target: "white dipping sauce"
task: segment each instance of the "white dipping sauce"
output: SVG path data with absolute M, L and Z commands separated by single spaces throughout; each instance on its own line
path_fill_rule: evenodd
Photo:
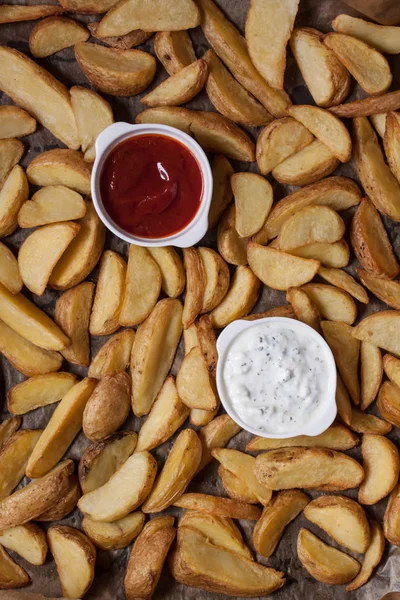
M 277 433 L 297 430 L 315 418 L 323 405 L 326 388 L 329 376 L 329 369 L 323 349 L 313 335 L 301 332 L 280 323 L 264 323 L 246 329 L 233 340 L 227 353 L 222 375 L 224 384 L 233 409 L 243 422 L 264 433 L 272 432 Z

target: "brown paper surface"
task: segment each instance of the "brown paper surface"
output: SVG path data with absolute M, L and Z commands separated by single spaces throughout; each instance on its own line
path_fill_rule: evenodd
M 286 572 L 287 584 L 273 596 L 277 600 L 296 600 L 309 598 L 315 600 L 340 600 L 349 597 L 344 586 L 329 586 L 316 582 L 302 567 L 296 553 L 296 539 L 300 527 L 308 527 L 329 543 L 329 538 L 301 516 L 289 526 L 271 560 L 256 556 L 260 562 Z M 90 600 L 124 600 L 123 580 L 129 549 L 108 552 L 98 550 L 95 581 L 86 598 Z M 387 546 L 384 557 L 373 578 L 368 584 L 350 596 L 356 600 L 378 600 L 389 592 L 400 591 L 400 549 Z M 314 27 L 325 32 L 329 31 L 331 19 L 342 12 L 357 14 L 340 0 L 301 0 L 296 25 Z M 38 62 L 68 86 L 75 84 L 89 86 L 88 82 L 74 59 L 74 49 L 70 48 Z M 15 554 L 17 560 L 30 574 L 32 581 L 29 591 L 53 597 L 62 595 L 54 561 L 49 558 L 43 567 L 31 566 Z M 155 599 L 177 600 L 212 599 L 220 596 L 176 584 L 165 567 L 154 597 Z M 28 39 L 35 22 L 0 25 L 0 43 L 29 53 Z M 63 146 L 45 129 L 39 125 L 36 133 L 23 139 L 26 149 L 22 164 L 26 167 L 37 154 L 45 150 Z M 307 90 L 289 50 L 285 86 L 294 103 L 312 103 L 312 98 Z M 188 491 L 201 491 L 216 495 L 225 495 L 217 473 L 217 464 L 210 464 L 189 486 Z M 107 97 L 113 108 L 116 121 L 134 122 L 135 115 L 143 109 L 139 96 L 127 98 Z M 0 419 L 8 416 L 5 399 L 7 390 L 24 378 L 1 356 L 2 402 L 0 406 Z M 248 0 L 218 0 L 219 4 L 243 32 Z M 269 289 L 264 286 L 262 294 L 255 308 L 256 312 L 286 303 L 284 293 Z M 55 407 L 50 406 L 23 416 L 23 428 L 45 427 Z M 60 293 L 48 288 L 42 296 L 33 299 L 52 316 L 55 302 Z M 77 461 L 89 443 L 82 433 L 74 442 L 67 455 Z M 198 27 L 190 32 L 199 58 L 208 48 L 208 44 Z M 400 244 L 400 229 L 398 224 L 384 219 L 398 256 Z M 127 257 L 128 245 L 108 233 L 106 245 Z M 191 108 L 213 110 L 204 91 L 187 105 Z M 30 230 L 19 230 L 5 241 L 15 252 Z M 400 87 L 400 57 L 388 57 L 394 72 L 393 90 Z M 372 296 L 368 307 L 358 304 L 359 318 L 384 306 Z M 252 435 L 242 432 L 230 442 L 229 446 L 243 450 Z M 174 438 L 155 450 L 154 454 L 161 465 L 166 458 Z M 339 166 L 336 173 L 358 179 L 353 162 Z M 381 522 L 386 504 L 385 500 L 366 511 Z M 272 181 L 276 200 L 295 189 Z M 251 548 L 252 521 L 241 521 L 240 527 Z M 80 513 L 76 510 L 62 523 L 80 527 Z M 140 420 L 131 415 L 123 428 L 139 430 Z M 92 338 L 92 355 L 96 353 L 107 337 Z M 159 63 L 153 87 L 167 76 Z M 349 100 L 365 96 L 354 82 Z M 255 164 L 235 163 L 236 170 L 257 170 Z M 203 241 L 204 245 L 215 246 L 215 232 L 210 232 Z M 173 369 L 175 374 L 184 350 L 181 343 Z M 153 42 L 151 38 L 140 48 L 153 53 Z M 86 375 L 87 369 L 72 366 L 68 367 L 82 376 Z M 9 98 L 0 92 L 0 104 L 12 104 Z M 361 450 L 357 449 L 349 453 L 361 461 Z M 344 216 L 347 224 L 355 210 L 350 210 Z M 77 16 L 80 21 L 85 22 L 98 18 Z M 97 268 L 88 277 L 94 282 L 97 278 Z M 352 275 L 356 266 L 354 258 L 348 270 Z M 166 512 L 176 515 L 180 515 L 180 510 L 172 508 Z M 388 436 L 399 441 L 398 430 Z M 8 600 L 12 596 L 5 592 L 0 597 Z M 355 492 L 348 492 L 349 496 L 355 497 Z M 253 137 L 258 132 L 249 130 Z M 310 492 L 313 498 L 319 493 Z M 38 0 L 28 0 L 32 5 Z M 168 11 L 168 0 L 164 4 Z M 363 556 L 356 556 L 361 562 Z

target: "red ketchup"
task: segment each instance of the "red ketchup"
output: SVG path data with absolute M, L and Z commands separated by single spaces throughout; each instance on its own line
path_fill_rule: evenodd
M 188 148 L 176 140 L 159 134 L 147 134 L 132 137 L 120 143 L 110 152 L 105 161 L 100 176 L 100 193 L 105 210 L 117 225 L 126 231 L 138 237 L 149 238 L 161 238 L 172 235 L 182 230 L 192 221 L 200 206 L 203 189 L 203 182 L 201 169 L 195 157 Z

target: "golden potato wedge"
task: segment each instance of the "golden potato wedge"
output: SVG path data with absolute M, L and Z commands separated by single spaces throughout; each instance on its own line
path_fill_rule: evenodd
M 205 282 L 203 298 L 202 313 L 212 311 L 224 298 L 228 292 L 230 280 L 230 275 L 228 266 L 222 257 L 213 249 L 205 247 L 198 247 L 198 253 L 203 264 L 203 268 L 205 277 Z
M 374 345 L 384 349 L 396 355 L 400 356 L 400 344 L 396 334 L 400 321 L 400 311 L 389 310 L 385 310 L 370 315 L 363 319 L 357 326 L 353 328 L 353 336 L 357 339 L 369 342 Z
M 358 437 L 346 427 L 343 425 L 334 423 L 326 431 L 316 436 L 310 436 L 302 435 L 290 438 L 279 439 L 275 438 L 254 437 L 246 446 L 246 450 L 252 452 L 262 450 L 270 450 L 288 447 L 319 447 L 337 450 L 348 450 L 358 445 Z
M 270 502 L 272 495 L 272 490 L 268 489 L 257 480 L 253 472 L 255 462 L 255 458 L 237 450 L 222 448 L 216 448 L 211 451 L 212 456 L 227 470 L 231 472 L 244 482 L 245 486 L 257 497 L 258 501 L 265 506 Z
M 248 126 L 258 126 L 268 124 L 272 119 L 270 113 L 233 77 L 213 50 L 208 50 L 203 57 L 206 61 L 208 65 L 209 73 L 206 84 L 206 91 L 211 102 L 218 111 L 226 117 L 237 123 Z
M 19 271 L 17 260 L 11 250 L 4 244 L 0 242 L 0 283 L 8 289 L 12 294 L 17 294 L 21 291 L 23 283 Z
M 313 204 L 328 206 L 334 210 L 339 211 L 345 210 L 358 204 L 361 199 L 361 193 L 358 187 L 352 180 L 342 177 L 331 177 L 297 191 L 277 202 L 271 211 L 266 223 L 266 232 L 269 238 L 273 238 L 277 236 L 284 222 L 291 216 L 306 206 Z
M 180 30 L 178 31 L 160 31 L 156 33 L 154 40 L 154 50 L 157 57 L 160 61 L 169 75 L 171 76 L 175 74 L 192 63 L 196 61 L 196 57 L 190 36 L 186 30 Z
M 210 316 L 213 326 L 218 329 L 223 328 L 236 319 L 240 319 L 249 313 L 253 308 L 257 301 L 260 289 L 261 282 L 251 269 L 245 266 L 238 266 L 233 277 L 230 289 L 218 306 L 211 312 Z
M 80 531 L 72 527 L 64 525 L 54 525 L 48 529 L 48 538 L 50 549 L 56 563 L 58 573 L 63 593 L 67 597 L 72 598 L 85 595 L 90 588 L 94 578 L 96 551 L 94 546 L 87 536 Z
M 317 525 L 322 529 L 339 544 L 352 551 L 358 553 L 365 553 L 368 548 L 370 541 L 370 529 L 367 517 L 363 508 L 355 501 L 347 497 L 338 495 L 325 495 L 317 498 L 311 501 L 304 509 L 304 515 L 308 520 Z
M 49 282 L 54 289 L 61 290 L 66 290 L 82 282 L 94 268 L 100 258 L 103 249 L 105 238 L 105 227 L 98 217 L 96 212 L 92 203 L 88 201 L 86 215 L 79 221 L 80 229 L 78 234 L 57 263 L 51 274 Z
M 209 227 L 212 228 L 216 226 L 221 216 L 230 203 L 233 197 L 233 193 L 231 187 L 231 183 L 230 179 L 234 172 L 233 168 L 227 158 L 221 154 L 217 154 L 212 161 L 213 189 L 211 204 L 208 218 L 209 222 Z
M 348 582 L 355 578 L 361 569 L 360 564 L 355 559 L 341 551 L 325 543 L 316 536 L 309 530 L 302 528 L 299 533 L 297 543 L 297 551 L 298 557 L 303 566 L 313 578 L 320 582 L 335 585 L 340 585 Z
M 384 534 L 387 540 L 392 544 L 400 547 L 400 485 L 397 485 L 391 494 L 386 508 L 383 525 L 384 527 Z
M 386 116 L 386 122 L 384 138 L 384 148 L 390 169 L 400 184 L 400 148 L 398 140 L 400 129 L 400 115 L 395 112 L 388 112 Z
M 135 600 L 138 596 L 150 599 L 156 589 L 167 554 L 176 534 L 173 517 L 166 516 L 153 519 L 147 523 L 139 535 L 134 544 L 128 561 L 126 574 L 124 581 L 124 587 L 127 600 Z
M 137 115 L 135 123 L 160 123 L 175 127 L 193 136 L 205 151 L 224 154 L 229 158 L 250 162 L 255 161 L 255 145 L 249 136 L 232 121 L 217 113 L 208 111 L 196 111 L 178 107 L 159 107 L 145 110 Z
M 231 183 L 235 201 L 235 225 L 238 235 L 242 238 L 250 237 L 262 228 L 272 206 L 273 200 L 273 190 L 271 184 L 264 178 L 258 174 L 247 172 L 232 174 Z
M 290 40 L 290 47 L 308 89 L 317 105 L 324 107 L 336 105 L 344 101 L 350 91 L 351 77 L 347 70 L 336 57 L 323 43 L 324 34 L 317 30 L 309 27 L 294 28 Z
M 379 392 L 377 404 L 380 413 L 386 421 L 387 421 L 398 427 L 400 426 L 400 395 L 398 386 L 390 382 L 384 382 Z
M 105 12 L 115 4 L 118 0 L 62 0 L 62 5 L 67 11 L 75 13 L 84 14 L 97 14 Z
M 376 114 L 380 114 L 399 109 L 400 107 L 400 91 L 394 91 L 382 95 L 369 97 L 330 108 L 330 112 L 342 118 L 368 116 Z
M 39 526 L 34 523 L 27 523 L 10 529 L 4 530 L 0 535 L 0 544 L 5 547 L 15 552 L 31 564 L 40 566 L 45 562 L 48 549 L 46 534 Z
M 76 382 L 76 377 L 73 373 L 60 372 L 58 373 L 50 373 L 42 375 L 36 375 L 14 386 L 8 391 L 7 398 L 7 406 L 10 413 L 17 415 L 21 415 L 38 408 L 44 406 L 60 401 Z
M 360 373 L 361 391 L 361 397 L 360 408 L 364 410 L 375 400 L 381 384 L 383 372 L 383 363 L 380 349 L 366 341 L 361 341 L 360 353 L 361 369 Z
M 190 409 L 190 422 L 191 424 L 199 427 L 203 427 L 209 424 L 219 412 L 220 405 L 218 402 L 217 408 L 212 411 L 206 411 L 199 409 Z
M 392 383 L 400 387 L 400 360 L 394 357 L 389 354 L 385 354 L 383 358 L 383 368 L 385 373 Z
M 111 250 L 106 250 L 103 254 L 100 263 L 100 269 L 91 312 L 90 316 L 89 331 L 90 335 L 109 335 L 120 329 L 119 318 L 123 298 L 123 294 L 126 277 L 127 265 L 125 261 L 118 253 Z
M 351 234 L 352 238 L 352 244 L 358 259 L 366 270 L 357 269 L 357 273 L 364 285 L 378 297 L 391 306 L 399 303 L 396 297 L 398 293 L 398 283 L 387 281 L 387 278 L 392 279 L 398 275 L 399 266 L 388 237 L 376 209 L 365 199 L 353 218 Z
M 0 24 L 34 20 L 49 16 L 50 15 L 58 15 L 63 13 L 64 9 L 56 5 L 10 5 L 4 4 L 0 9 Z
M 378 210 L 392 219 L 398 221 L 400 218 L 399 197 L 400 193 L 400 186 L 398 182 L 385 161 L 383 152 L 379 144 L 378 139 L 371 125 L 366 117 L 355 117 L 353 125 L 353 134 L 354 156 L 358 174 L 362 185 L 373 203 Z
M 284 490 L 275 495 L 269 504 L 265 507 L 261 516 L 257 522 L 253 531 L 253 543 L 258 553 L 265 557 L 270 557 L 274 552 L 280 540 L 287 525 L 294 520 L 307 505 L 310 501 L 310 498 L 300 490 Z
M 161 273 L 161 285 L 162 289 L 166 295 L 172 298 L 175 298 L 181 295 L 184 290 L 186 281 L 185 274 L 181 258 L 173 247 L 169 246 L 170 247 L 152 247 L 147 249 L 151 256 L 157 264 Z
M 97 93 L 92 90 L 79 86 L 73 86 L 70 90 L 72 104 L 77 124 L 82 150 L 84 153 L 84 159 L 89 162 L 93 162 L 96 156 L 95 147 L 95 142 L 97 137 L 103 130 L 114 122 L 113 112 L 109 103 Z
M 130 403 L 131 385 L 129 375 L 125 372 L 117 372 L 103 377 L 90 397 L 84 409 L 82 426 L 85 436 L 89 439 L 93 441 L 99 440 L 113 433 L 125 422 L 130 410 Z
M 146 248 L 131 244 L 129 248 L 129 253 L 122 304 L 120 309 L 119 318 L 120 325 L 127 326 L 137 325 L 146 319 L 153 309 L 158 299 L 161 289 L 161 272 L 156 262 L 151 256 Z
M 12 329 L 4 322 L 0 320 L 0 351 L 11 363 L 14 367 L 24 375 L 28 377 L 30 376 L 58 371 L 61 367 L 63 359 L 59 353 L 54 351 L 45 350 L 35 345 L 27 340 Z
M 217 496 L 213 496 L 201 493 L 187 493 L 182 495 L 179 499 L 174 502 L 174 506 L 195 511 L 209 513 L 219 517 L 226 517 L 257 521 L 261 514 L 261 510 L 256 506 Z
M 340 162 L 320 140 L 316 139 L 301 150 L 292 155 L 284 160 L 272 170 L 272 175 L 277 181 L 288 185 L 305 186 L 316 182 L 329 175 L 336 169 Z
M 236 207 L 233 202 L 225 211 L 218 226 L 217 239 L 218 250 L 223 259 L 230 264 L 239 265 L 245 265 L 247 262 L 247 257 L 246 253 L 248 240 L 245 238 L 241 238 L 236 230 Z
M 102 92 L 114 96 L 132 96 L 140 93 L 148 87 L 154 78 L 156 67 L 156 61 L 149 53 L 134 49 L 128 50 L 121 50 L 87 42 L 78 42 L 75 46 L 75 57 L 84 74 L 93 86 Z M 97 29 L 100 33 L 101 23 Z
M 94 379 L 89 378 L 85 378 L 70 389 L 63 398 L 52 415 L 47 425 L 36 444 L 34 449 L 29 458 L 26 468 L 26 475 L 31 478 L 43 477 L 54 467 L 67 450 L 81 429 L 84 409 L 98 382 Z
M 400 459 L 398 450 L 394 443 L 384 436 L 367 433 L 363 435 L 361 447 L 363 460 L 363 466 L 365 473 L 365 478 L 360 486 L 358 494 L 358 499 L 361 504 L 367 505 L 371 505 L 375 504 L 390 494 L 397 484 L 399 476 Z
M 19 588 L 29 585 L 31 583 L 31 579 L 27 572 L 12 559 L 4 549 L 0 545 L 0 589 L 6 590 L 10 589 Z
M 352 408 L 352 417 L 349 426 L 352 430 L 358 433 L 384 435 L 388 433 L 392 430 L 392 425 L 372 414 L 368 414 L 356 408 Z
M 324 336 L 333 353 L 340 374 L 354 404 L 358 405 L 360 402 L 360 386 L 358 376 L 358 369 L 360 349 L 360 343 L 354 336 L 355 329 L 343 322 L 322 321 L 321 325 Z
M 6 94 L 17 104 L 53 133 L 53 135 L 72 149 L 78 149 L 80 145 L 76 123 L 72 108 L 69 91 L 62 83 L 52 76 L 49 72 L 22 53 L 14 49 L 2 46 L 0 50 L 0 59 L 2 66 L 0 77 L 0 89 Z M 50 7 L 54 10 L 54 6 Z
M 193 323 L 202 309 L 205 284 L 206 283 L 204 266 L 199 253 L 196 248 L 183 248 L 184 267 L 186 274 L 186 292 L 182 317 L 183 325 L 185 329 Z
M 66 48 L 73 46 L 77 43 L 87 41 L 90 36 L 89 31 L 80 23 L 70 18 L 59 16 L 50 16 L 36 23 L 29 36 L 29 45 L 30 53 L 36 58 L 40 58 L 47 57 Z
M 68 336 L 70 340 L 70 344 L 62 352 L 63 356 L 70 362 L 83 366 L 88 366 L 90 363 L 89 322 L 94 292 L 94 283 L 86 281 L 73 288 L 66 291 L 57 299 L 55 307 L 55 321 Z
M 16 106 L 8 105 L 4 105 L 0 107 L 0 139 L 9 138 L 16 138 L 31 134 L 36 131 L 36 120 L 32 117 L 24 110 Z
M 370 115 L 369 118 L 375 129 L 382 139 L 384 138 L 385 131 L 386 127 L 386 114 L 388 113 L 375 113 L 377 114 Z
M 182 401 L 187 407 L 209 411 L 214 410 L 218 404 L 218 396 L 214 376 L 210 373 L 204 356 L 201 348 L 198 346 L 192 349 L 184 358 L 178 373 L 176 381 L 177 392 Z
M 18 225 L 22 228 L 28 228 L 60 222 L 73 220 L 82 218 L 86 212 L 86 204 L 81 195 L 71 189 L 61 185 L 52 185 L 39 189 L 32 197 L 32 199 L 23 203 L 18 213 Z
M 143 513 L 153 513 L 162 511 L 179 499 L 197 471 L 201 460 L 202 450 L 202 445 L 195 431 L 191 429 L 185 429 L 178 436 L 173 445 L 151 492 L 142 507 Z
M 188 102 L 198 94 L 204 86 L 208 76 L 208 66 L 205 60 L 199 59 L 180 70 L 176 73 L 165 80 L 150 92 L 141 98 L 141 102 L 146 105 L 151 107 L 164 106 L 178 106 Z
M 170 375 L 165 381 L 152 407 L 148 417 L 139 430 L 137 447 L 136 451 L 151 450 L 160 445 L 170 438 L 184 422 L 189 415 L 189 410 L 183 403 L 178 394 L 174 378 Z
M 14 433 L 1 449 L 0 454 L 0 499 L 4 498 L 9 495 L 20 482 L 24 475 L 26 466 L 36 444 L 41 435 L 42 430 L 38 429 L 24 429 Z
M 348 265 L 350 258 L 350 249 L 347 243 L 343 238 L 339 241 L 331 244 L 327 243 L 321 243 L 317 242 L 293 249 L 289 252 L 294 256 L 317 260 L 324 266 L 332 268 L 341 268 Z
M 100 487 L 84 494 L 78 502 L 78 507 L 84 515 L 94 520 L 104 522 L 112 522 L 124 517 L 141 505 L 152 489 L 157 470 L 157 462 L 148 451 L 133 453 L 112 476 L 107 482 Z
M 212 455 L 211 453 L 214 448 L 222 448 L 226 446 L 232 437 L 238 434 L 241 430 L 240 426 L 235 423 L 226 413 L 215 418 L 199 431 L 199 437 L 202 444 L 202 456 L 198 471 L 202 470 L 212 459 Z
M 144 525 L 145 515 L 140 511 L 131 513 L 123 518 L 110 523 L 104 523 L 93 520 L 85 516 L 82 521 L 82 528 L 91 541 L 99 548 L 106 550 L 114 550 L 124 548 L 131 544 L 134 539 L 139 535 Z
M 102 486 L 109 481 L 109 480 L 131 455 L 135 450 L 138 436 L 135 432 L 127 431 L 118 431 L 97 442 L 90 444 L 82 454 L 79 464 L 79 479 L 80 485 L 84 494 L 88 493 Z
M 278 249 L 289 252 L 293 249 L 318 242 L 321 243 L 333 243 L 341 239 L 345 232 L 345 225 L 341 217 L 333 210 L 327 206 L 319 205 L 310 205 L 300 210 L 290 217 L 283 225 L 277 239 Z
M 93 377 L 100 379 L 106 375 L 116 371 L 125 371 L 129 365 L 132 347 L 135 335 L 134 329 L 127 329 L 117 333 L 105 342 L 91 362 L 88 373 L 89 377 Z
M 24 146 L 22 142 L 14 138 L 7 139 L 0 139 L 0 188 L 1 188 L 13 168 L 19 161 L 24 153 Z
M 346 587 L 346 592 L 354 591 L 365 585 L 371 576 L 374 569 L 380 562 L 384 551 L 385 543 L 385 538 L 380 525 L 375 520 L 370 520 L 370 526 L 371 538 L 369 546 L 365 554 L 364 560 L 361 566 L 361 570 L 355 579 L 348 585 Z
M 20 165 L 15 165 L 11 171 L 0 190 L 0 237 L 4 237 L 11 234 L 18 227 L 18 213 L 21 207 L 28 198 L 29 190 L 28 182 L 24 171 Z
M 320 324 L 321 316 L 316 306 L 308 294 L 302 288 L 292 287 L 288 289 L 286 296 L 287 301 L 291 303 L 292 306 L 297 319 L 307 324 L 318 332 L 320 332 Z
M 201 350 L 205 363 L 210 373 L 214 378 L 216 375 L 216 371 L 218 358 L 218 354 L 216 344 L 216 337 L 213 325 L 209 316 L 207 315 L 203 315 L 196 324 L 198 344 Z
M 251 321 L 267 317 L 276 316 L 297 319 L 293 309 L 290 305 L 282 305 L 284 306 L 279 306 L 260 313 L 253 313 L 242 318 L 243 320 L 247 320 Z
M 333 32 L 326 35 L 323 40 L 324 44 L 331 50 L 356 80 L 362 89 L 369 94 L 374 95 L 383 93 L 390 87 L 392 80 L 392 76 L 389 64 L 382 54 L 363 41 L 347 34 Z
M 345 14 L 339 14 L 331 23 L 333 29 L 337 32 L 342 33 L 358 38 L 381 52 L 391 54 L 396 54 L 400 53 L 400 37 L 398 27 L 384 26 Z
M 316 306 L 319 312 L 322 317 L 331 321 L 337 321 L 349 324 L 353 323 L 357 316 L 357 307 L 352 297 L 346 291 L 331 285 L 316 283 L 310 283 L 303 285 L 301 289 L 307 293 Z
M 74 464 L 72 460 L 66 460 L 60 463 L 45 476 L 31 482 L 27 485 L 0 501 L 0 531 L 2 531 L 34 519 L 61 500 L 65 495 L 69 488 L 69 478 L 72 473 L 74 468 Z
M 141 416 L 148 413 L 159 392 L 172 364 L 182 332 L 182 305 L 178 300 L 170 298 L 159 301 L 147 319 L 138 328 L 132 348 L 131 365 L 132 393 L 132 406 L 135 416 Z
M 0 451 L 4 445 L 10 438 L 19 428 L 21 426 L 22 420 L 20 417 L 11 417 L 4 420 L 0 423 Z
M 42 153 L 35 157 L 29 165 L 27 169 L 27 176 L 30 183 L 40 186 L 62 185 L 84 194 L 90 194 L 90 183 L 91 169 L 84 160 L 82 153 L 76 150 L 54 149 Z
M 364 471 L 357 461 L 341 452 L 316 447 L 308 448 L 295 447 L 290 449 L 279 449 L 257 456 L 255 464 L 255 474 L 259 481 L 268 487 L 277 490 L 297 488 L 316 489 L 327 491 L 339 491 L 359 486 L 364 478 Z
M 218 474 L 220 477 L 225 491 L 230 498 L 239 502 L 251 504 L 256 504 L 259 502 L 257 497 L 250 489 L 245 482 L 232 472 L 225 468 L 224 468 L 221 463 L 218 469 Z
M 48 509 L 35 518 L 35 520 L 44 522 L 61 520 L 68 515 L 74 510 L 81 495 L 81 490 L 78 478 L 74 473 L 69 477 L 68 488 L 63 497 Z
M 318 271 L 318 275 L 331 284 L 343 290 L 364 304 L 369 304 L 369 299 L 367 293 L 361 285 L 357 283 L 353 277 L 346 272 L 340 269 L 321 266 Z
M 123 36 L 100 37 L 97 32 L 99 24 L 99 22 L 86 23 L 92 36 L 98 39 L 108 46 L 125 50 L 138 46 L 147 41 L 153 34 L 153 32 L 145 32 L 142 30 L 134 30 Z M 115 4 L 114 0 L 110 0 Z

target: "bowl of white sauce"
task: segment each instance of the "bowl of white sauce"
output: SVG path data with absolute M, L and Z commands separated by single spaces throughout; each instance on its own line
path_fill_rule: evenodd
M 286 438 L 301 435 L 315 436 L 326 430 L 336 418 L 336 368 L 333 355 L 328 345 L 320 334 L 306 324 L 293 319 L 278 317 L 271 317 L 254 321 L 238 320 L 233 322 L 224 329 L 218 339 L 217 389 L 222 403 L 227 413 L 244 429 L 258 436 L 273 438 Z

